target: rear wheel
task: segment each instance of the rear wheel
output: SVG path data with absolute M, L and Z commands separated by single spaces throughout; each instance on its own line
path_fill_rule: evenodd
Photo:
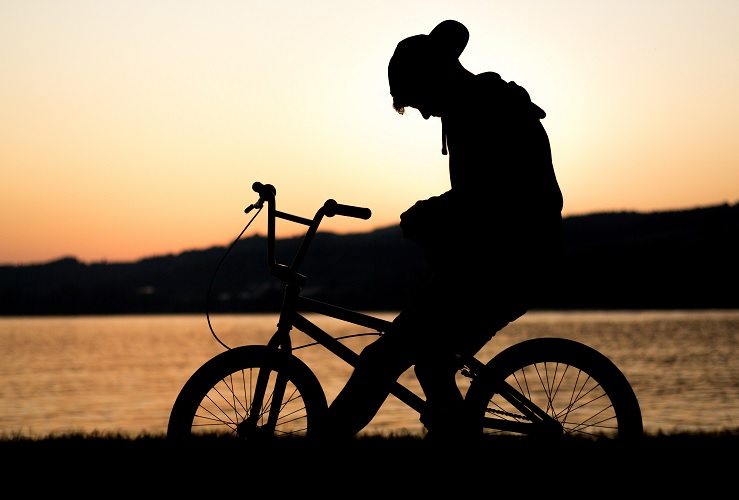
M 238 347 L 219 354 L 200 367 L 184 385 L 175 402 L 169 420 L 167 436 L 171 438 L 181 438 L 200 435 L 221 435 L 253 440 L 276 436 L 309 436 L 315 433 L 327 408 L 325 395 L 314 373 L 298 358 L 273 348 L 259 345 Z M 260 375 L 265 386 L 261 397 L 256 389 Z
M 522 342 L 502 351 L 487 364 L 482 374 L 473 381 L 467 396 L 468 407 L 476 419 L 482 417 L 483 433 L 540 436 L 565 435 L 601 439 L 634 439 L 643 435 L 643 424 L 639 404 L 631 386 L 623 374 L 606 356 L 583 344 L 571 340 L 554 338 L 540 338 Z

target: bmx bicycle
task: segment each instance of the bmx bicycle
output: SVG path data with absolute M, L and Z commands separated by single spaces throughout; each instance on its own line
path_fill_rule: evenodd
M 372 212 L 366 208 L 340 204 L 332 199 L 327 200 L 311 219 L 276 210 L 276 189 L 272 185 L 255 182 L 251 188 L 259 195 L 258 201 L 247 208 L 245 213 L 267 206 L 267 258 L 271 274 L 284 283 L 284 293 L 276 331 L 265 345 L 240 345 L 216 355 L 194 372 L 181 389 L 171 410 L 167 432 L 168 438 L 185 438 L 189 436 L 223 434 L 247 440 L 286 436 L 310 437 L 319 434 L 328 401 L 315 372 L 293 352 L 306 346 L 293 346 L 292 331 L 297 329 L 315 341 L 307 346 L 321 346 L 354 367 L 359 354 L 341 342 L 346 336 L 335 336 L 309 319 L 306 313 L 314 313 L 371 330 L 360 335 L 381 335 L 391 327 L 392 322 L 364 313 L 348 309 L 300 295 L 307 278 L 300 271 L 301 264 L 324 217 L 345 216 L 368 220 Z M 558 436 L 578 436 L 596 439 L 632 440 L 643 435 L 642 415 L 635 393 L 620 369 L 603 354 L 584 344 L 569 339 L 543 337 L 523 341 L 505 349 L 486 362 L 471 356 L 462 357 L 461 378 L 470 380 L 463 402 L 479 424 L 479 435 L 501 434 L 544 438 Z M 308 226 L 291 264 L 278 263 L 275 256 L 275 222 L 277 218 Z M 397 381 L 390 393 L 421 415 L 427 405 L 424 399 Z

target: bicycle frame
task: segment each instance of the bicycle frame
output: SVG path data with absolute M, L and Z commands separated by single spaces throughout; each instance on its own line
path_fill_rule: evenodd
M 317 211 L 312 220 L 276 210 L 276 190 L 272 185 L 255 182 L 252 187 L 260 196 L 258 201 L 246 209 L 246 213 L 255 208 L 262 209 L 267 202 L 268 216 L 268 261 L 271 273 L 285 283 L 285 291 L 276 332 L 268 342 L 269 346 L 289 352 L 293 350 L 290 333 L 293 328 L 301 331 L 354 368 L 360 355 L 305 317 L 303 312 L 311 312 L 368 328 L 380 335 L 388 331 L 392 322 L 362 313 L 312 299 L 299 295 L 307 278 L 299 273 L 300 266 L 323 218 L 338 215 L 367 219 L 372 215 L 369 209 L 339 204 L 330 199 Z M 531 402 L 522 394 L 504 381 L 498 392 L 529 419 L 529 423 L 505 421 L 494 417 L 484 417 L 483 427 L 531 434 L 531 426 L 541 429 L 561 429 L 559 423 Z M 275 222 L 278 218 L 304 225 L 309 227 L 290 266 L 277 262 L 275 256 Z M 390 393 L 421 415 L 425 409 L 427 401 L 396 381 Z M 267 425 L 270 430 L 274 429 L 285 386 L 283 382 L 276 390 L 272 403 Z M 269 373 L 262 370 L 259 375 L 252 404 L 256 409 L 262 406 Z M 473 379 L 486 365 L 472 356 L 462 358 L 466 375 Z M 251 414 L 257 419 L 259 411 Z

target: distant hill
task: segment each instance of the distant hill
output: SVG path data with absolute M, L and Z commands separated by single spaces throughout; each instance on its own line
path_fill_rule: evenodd
M 550 299 L 535 306 L 544 309 L 739 308 L 739 263 L 739 204 L 650 213 L 616 212 L 569 217 L 564 220 L 565 242 L 564 277 Z M 0 266 L 0 315 L 140 314 L 145 313 L 203 313 L 206 309 L 206 293 L 213 282 L 208 308 L 212 312 L 256 312 L 277 310 L 282 296 L 281 283 L 271 276 L 266 265 L 266 239 L 258 235 L 240 240 L 226 256 L 226 246 L 150 258 L 128 263 L 82 263 L 72 257 L 38 265 Z M 318 299 L 361 310 L 399 310 L 427 271 L 420 249 L 403 238 L 398 226 L 394 226 L 366 233 L 343 235 L 319 232 L 302 268 L 309 279 L 305 292 Z M 278 258 L 287 262 L 302 238 L 288 238 L 277 241 Z M 472 262 L 480 262 L 484 256 L 472 256 Z

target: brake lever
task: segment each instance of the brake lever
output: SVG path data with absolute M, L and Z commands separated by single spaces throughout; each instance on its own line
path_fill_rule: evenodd
M 262 209 L 263 207 L 264 201 L 261 197 L 257 202 L 248 206 L 244 211 L 245 214 L 247 214 L 253 210 L 254 209 Z

